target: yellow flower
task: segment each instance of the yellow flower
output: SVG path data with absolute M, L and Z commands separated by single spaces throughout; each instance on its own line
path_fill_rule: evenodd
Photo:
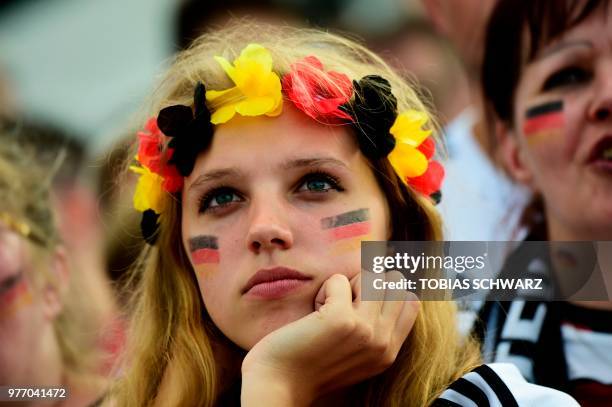
M 249 44 L 235 61 L 233 66 L 223 57 L 216 56 L 215 59 L 221 66 L 236 86 L 226 90 L 219 91 L 211 90 L 206 92 L 206 99 L 214 111 L 211 117 L 211 123 L 216 124 L 225 123 L 233 117 L 236 112 L 244 116 L 256 116 L 260 115 L 277 116 L 282 112 L 282 99 L 280 78 L 272 70 L 272 58 L 268 50 L 258 44 Z
M 162 185 L 163 183 L 163 178 L 159 175 L 152 172 L 146 167 L 131 166 L 130 169 L 134 172 L 140 175 L 136 187 L 133 199 L 134 208 L 141 212 L 151 209 L 157 214 L 161 214 L 165 208 L 166 202 L 164 198 L 165 192 Z
M 417 149 L 425 139 L 430 136 L 432 130 L 424 130 L 422 127 L 426 124 L 428 117 L 426 113 L 413 110 L 409 110 L 398 115 L 389 132 L 396 138 L 396 146 L 388 156 L 389 161 L 402 180 L 417 177 L 423 175 L 427 169 L 428 163 L 428 159 L 422 152 Z

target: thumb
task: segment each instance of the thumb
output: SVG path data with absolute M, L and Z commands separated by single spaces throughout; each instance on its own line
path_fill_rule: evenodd
M 351 285 L 347 277 L 341 274 L 334 274 L 324 282 L 315 297 L 315 311 L 319 311 L 320 308 L 327 303 L 328 304 L 335 303 L 350 306 L 352 299 L 352 294 Z

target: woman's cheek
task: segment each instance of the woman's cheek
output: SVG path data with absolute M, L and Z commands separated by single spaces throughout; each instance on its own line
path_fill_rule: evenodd
M 203 301 L 209 313 L 215 313 L 216 310 L 224 306 L 218 303 L 224 299 L 218 297 L 218 293 L 222 292 L 221 287 L 225 284 L 224 280 L 224 274 L 219 271 L 222 267 L 223 251 L 220 246 L 219 236 L 211 234 L 198 234 L 188 238 L 188 248 L 191 261 L 197 280 L 200 293 Z
M 537 179 L 539 174 L 545 174 L 552 170 L 559 171 L 559 163 L 568 162 L 568 158 L 565 152 L 565 147 L 568 141 L 567 128 L 568 122 L 567 105 L 562 99 L 555 99 L 530 105 L 525 109 L 523 116 L 522 132 L 529 159 L 532 169 L 535 173 Z

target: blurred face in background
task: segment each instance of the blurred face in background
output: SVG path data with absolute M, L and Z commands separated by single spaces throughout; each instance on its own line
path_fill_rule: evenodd
M 485 28 L 496 0 L 422 0 L 424 6 L 428 15 L 436 29 L 453 43 L 471 76 L 478 76 L 483 57 Z
M 35 266 L 32 260 L 32 244 L 20 235 L 0 224 L 0 385 L 61 385 L 61 362 L 52 322 L 61 309 L 56 290 L 49 287 L 37 290 L 31 277 Z M 54 267 L 48 261 L 39 266 Z
M 588 17 L 540 49 L 533 61 L 524 66 L 515 94 L 514 109 L 513 137 L 508 137 L 508 146 L 504 153 L 507 166 L 516 179 L 526 184 L 543 196 L 551 239 L 559 240 L 590 239 L 609 240 L 612 232 L 612 7 L 600 7 Z

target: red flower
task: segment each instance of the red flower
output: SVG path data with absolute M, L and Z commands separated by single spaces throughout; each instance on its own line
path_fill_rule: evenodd
M 139 144 L 137 156 L 139 162 L 153 172 L 159 174 L 161 170 L 162 162 L 163 135 L 157 126 L 157 120 L 153 117 L 148 120 L 145 126 L 145 131 L 141 131 L 137 133 Z
M 282 82 L 283 90 L 296 107 L 312 118 L 327 123 L 332 123 L 345 120 L 352 121 L 352 117 L 338 108 L 348 102 L 353 92 L 351 80 L 345 75 L 334 71 L 324 72 L 322 63 L 315 56 L 309 56 L 291 66 L 292 70 L 283 76 Z
M 173 149 L 168 149 L 164 157 L 164 148 L 165 137 L 157 125 L 157 119 L 154 117 L 149 119 L 145 125 L 145 131 L 138 132 L 139 143 L 137 157 L 138 161 L 152 172 L 160 175 L 164 180 L 162 186 L 167 192 L 172 193 L 176 192 L 182 188 L 183 184 L 183 178 L 179 173 L 175 165 L 167 165 L 167 161 L 172 157 Z
M 435 153 L 435 144 L 432 138 L 428 137 L 416 148 L 420 151 L 425 155 L 428 160 L 430 160 Z
M 172 193 L 179 191 L 183 186 L 184 178 L 179 172 L 176 166 L 167 164 L 167 162 L 172 156 L 174 152 L 174 149 L 168 149 L 167 156 L 166 164 L 162 167 L 162 171 L 160 173 L 164 180 L 162 186 L 167 192 Z
M 433 160 L 429 162 L 428 167 L 425 173 L 418 177 L 410 178 L 407 180 L 409 185 L 417 191 L 426 196 L 429 196 L 440 190 L 441 184 L 445 174 L 443 166 L 438 162 Z

